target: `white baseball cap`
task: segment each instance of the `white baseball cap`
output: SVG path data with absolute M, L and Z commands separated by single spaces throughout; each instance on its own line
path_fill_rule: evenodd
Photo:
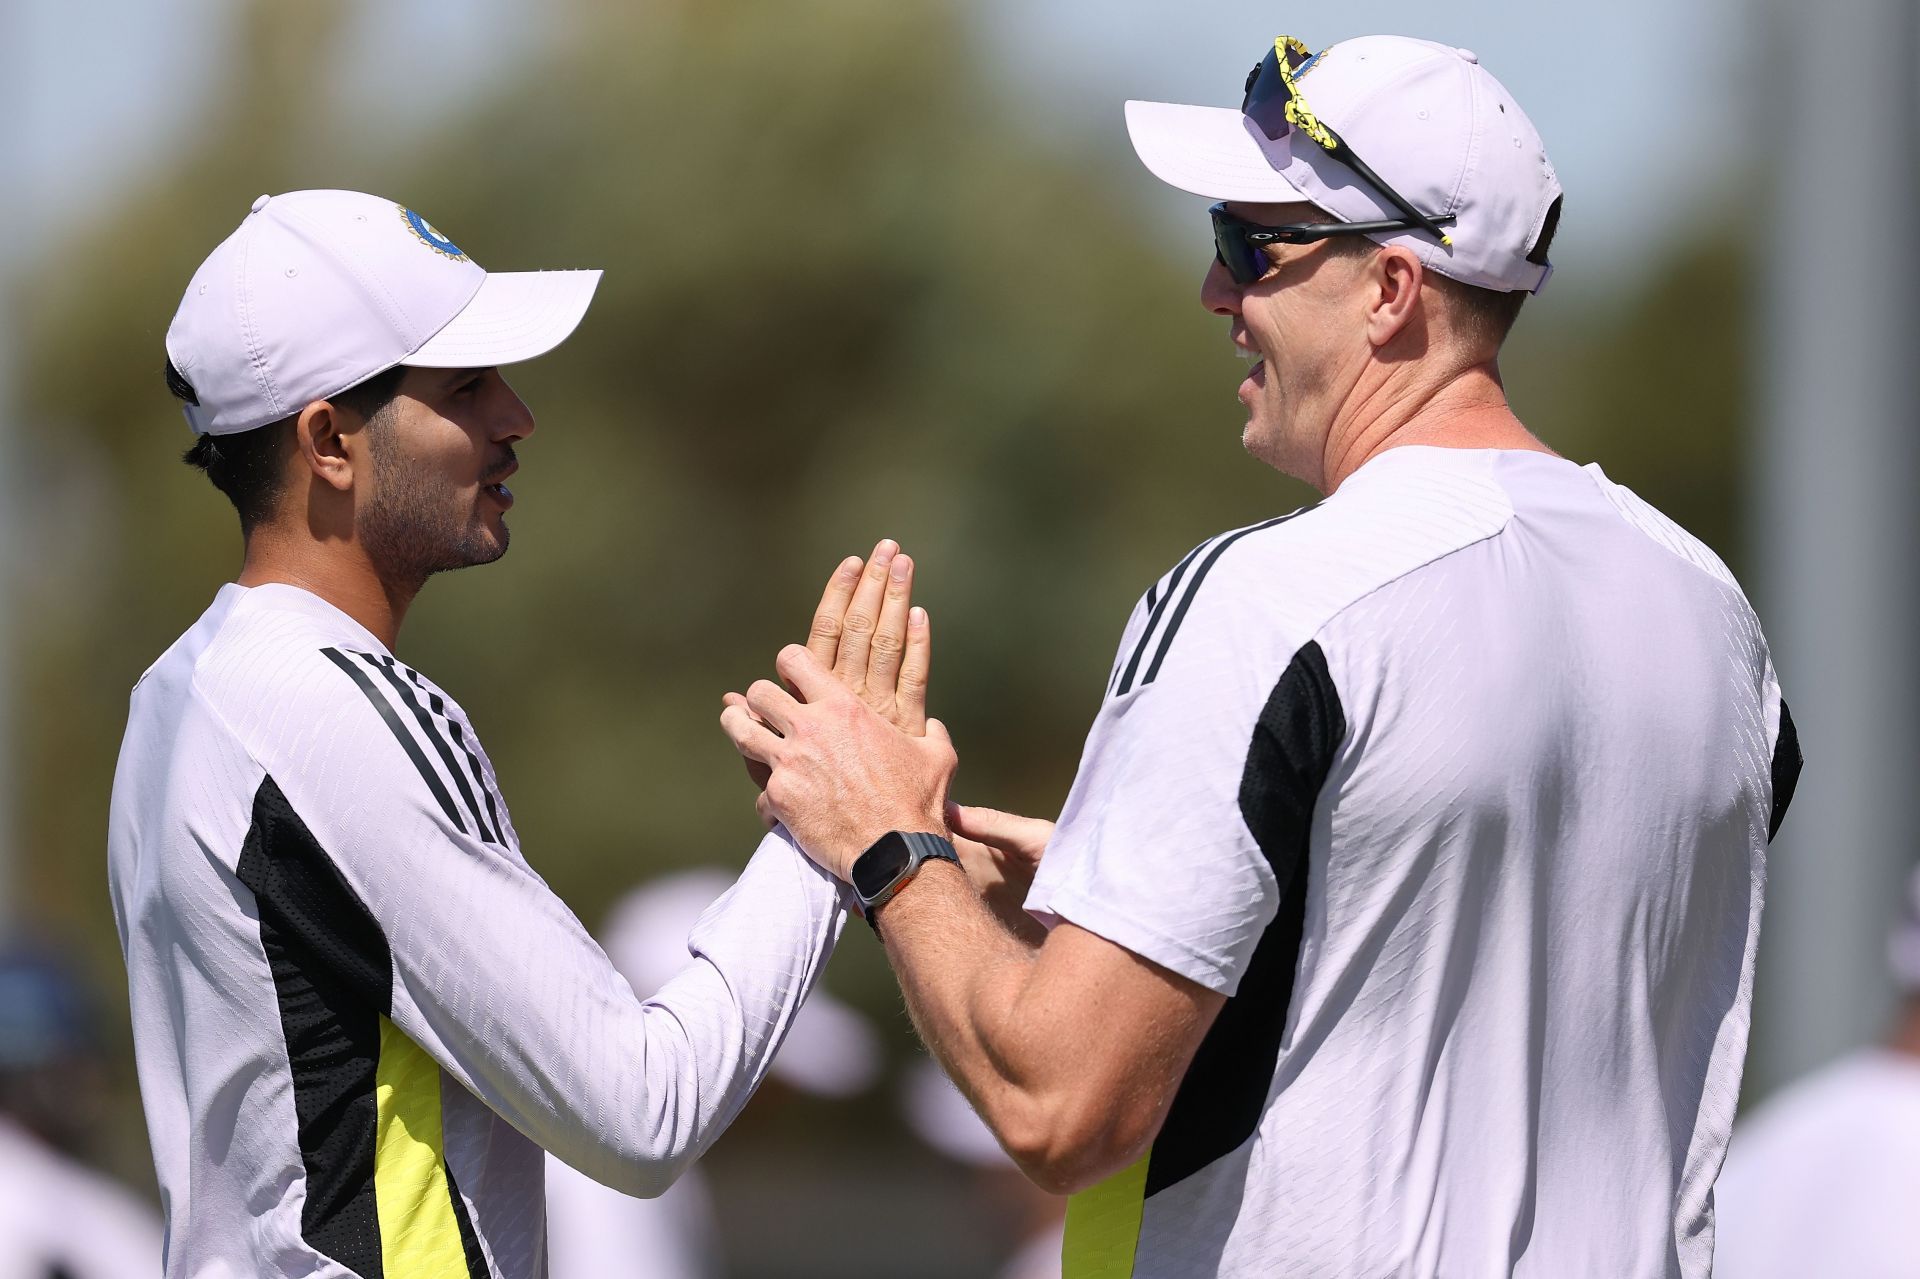
M 1304 62 L 1293 74 L 1301 98 L 1368 166 L 1424 215 L 1453 218 L 1445 245 L 1419 230 L 1380 232 L 1369 238 L 1415 251 L 1427 268 L 1462 282 L 1498 291 L 1541 290 L 1552 269 L 1535 250 L 1557 210 L 1562 190 L 1538 132 L 1507 91 L 1468 50 L 1400 36 L 1367 36 L 1336 43 Z M 1272 142 L 1237 109 L 1128 100 L 1125 110 L 1132 145 L 1148 169 L 1171 186 L 1218 201 L 1269 203 L 1307 201 L 1342 222 L 1392 220 L 1403 215 L 1301 127 Z
M 488 273 L 419 214 L 394 201 L 351 191 L 313 190 L 259 197 L 238 229 L 213 251 L 194 274 L 166 335 L 167 356 L 197 398 L 184 412 L 196 434 L 230 435 L 278 421 L 397 365 L 451 368 L 496 366 L 533 358 L 556 347 L 580 323 L 600 278 L 599 270 Z

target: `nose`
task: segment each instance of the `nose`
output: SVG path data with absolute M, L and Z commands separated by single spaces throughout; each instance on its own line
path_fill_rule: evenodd
M 1242 292 L 1240 288 L 1216 254 L 1204 276 L 1200 293 L 1200 300 L 1205 309 L 1215 315 L 1230 316 L 1239 314 Z
M 536 423 L 530 409 L 496 369 L 494 376 L 499 381 L 497 402 L 491 425 L 491 437 L 498 442 L 511 443 L 533 434 Z

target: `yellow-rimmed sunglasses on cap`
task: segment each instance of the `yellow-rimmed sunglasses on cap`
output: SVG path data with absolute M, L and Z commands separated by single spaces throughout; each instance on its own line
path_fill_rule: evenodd
M 1267 243 L 1308 243 L 1333 236 L 1401 230 L 1422 230 L 1446 246 L 1452 242 L 1441 226 L 1452 217 L 1424 215 L 1372 170 L 1335 131 L 1311 111 L 1297 82 L 1318 58 L 1301 40 L 1282 34 L 1248 76 L 1241 110 L 1244 117 L 1271 142 L 1283 141 L 1296 129 L 1367 183 L 1380 198 L 1402 214 L 1402 218 L 1379 221 L 1323 223 L 1284 227 L 1263 227 L 1234 217 L 1218 204 L 1212 210 L 1217 251 L 1233 277 L 1244 286 L 1260 278 L 1268 265 L 1259 247 Z

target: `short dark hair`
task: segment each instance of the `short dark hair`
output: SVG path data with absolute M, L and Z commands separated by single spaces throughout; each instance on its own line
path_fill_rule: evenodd
M 206 474 L 215 487 L 229 498 L 238 513 L 243 533 L 248 533 L 271 517 L 283 487 L 286 458 L 293 441 L 293 417 L 230 435 L 199 435 L 181 460 Z M 345 390 L 325 398 L 369 421 L 395 398 L 407 368 L 403 364 L 383 371 Z M 164 370 L 169 393 L 186 404 L 198 405 L 197 392 L 169 359 Z
M 1451 300 L 1462 327 L 1477 344 L 1496 351 L 1510 333 L 1529 294 L 1527 290 L 1504 291 L 1463 283 L 1434 271 L 1428 279 L 1442 294 Z M 1545 266 L 1561 214 L 1562 198 L 1555 198 L 1544 219 L 1539 235 L 1526 260 Z M 1379 245 L 1365 236 L 1331 237 L 1330 242 L 1349 254 L 1358 255 L 1368 254 Z

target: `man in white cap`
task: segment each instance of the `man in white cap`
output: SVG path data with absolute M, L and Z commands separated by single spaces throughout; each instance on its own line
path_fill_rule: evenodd
M 741 751 L 771 768 L 767 802 L 815 859 L 852 884 L 880 933 L 921 1033 L 1018 1162 L 1042 1185 L 1073 1194 L 1064 1255 L 1068 1279 L 1300 1275 L 1707 1275 L 1713 1258 L 1713 1191 L 1741 1079 L 1766 846 L 1789 801 L 1800 753 L 1757 620 L 1714 553 L 1619 484 L 1547 450 L 1506 404 L 1497 355 L 1525 295 L 1543 286 L 1562 193 L 1540 139 L 1517 103 L 1468 50 L 1380 35 L 1311 51 L 1283 36 L 1263 51 L 1237 109 L 1129 102 L 1133 145 L 1154 174 L 1211 200 L 1215 255 L 1201 297 L 1254 367 L 1239 387 L 1247 451 L 1326 495 L 1316 506 L 1208 539 L 1147 590 L 1128 623 L 1059 825 L 943 806 L 956 760 L 943 731 L 913 739 L 866 712 L 801 648 L 780 653 L 781 685 L 761 681 L 722 720 Z M 1004 924 L 949 859 L 949 834 L 991 843 L 1001 875 L 1039 863 L 1025 902 L 1045 939 Z
M 1920 1272 L 1920 866 L 1911 874 L 1903 912 L 1888 947 L 1891 971 L 1902 996 L 1894 1024 L 1882 1043 L 1846 1055 L 1770 1098 L 1736 1128 L 1716 1197 L 1720 1224 L 1715 1272 L 1719 1279 L 1795 1279 L 1816 1275 L 1844 1275 L 1852 1279 L 1899 1279 Z
M 843 918 L 838 887 L 775 832 L 693 930 L 679 973 L 642 1001 L 524 858 L 493 768 L 462 708 L 393 653 L 406 611 L 430 574 L 490 562 L 505 552 L 516 446 L 535 424 L 499 369 L 557 346 L 584 315 L 599 272 L 487 273 L 415 211 L 368 194 L 307 190 L 262 199 L 194 274 L 167 336 L 168 380 L 198 438 L 189 456 L 236 505 L 246 542 L 241 573 L 136 685 L 114 784 L 109 843 L 111 893 L 128 970 L 140 1082 L 167 1221 L 167 1275 L 532 1279 L 546 1272 L 542 1146 L 599 1181 L 638 1195 L 660 1194 L 726 1126 L 757 1083 L 831 948 Z

